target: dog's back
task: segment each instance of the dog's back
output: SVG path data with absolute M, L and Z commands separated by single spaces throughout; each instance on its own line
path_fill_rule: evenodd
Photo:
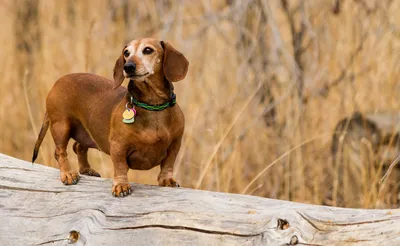
M 89 147 L 98 148 L 109 154 L 108 134 L 103 134 L 109 132 L 110 119 L 112 111 L 126 93 L 126 90 L 123 86 L 113 90 L 113 81 L 97 75 L 86 73 L 76 73 L 61 77 L 54 85 L 48 95 L 46 102 L 46 107 L 50 123 L 55 124 L 69 122 L 71 137 L 79 142 L 84 143 Z

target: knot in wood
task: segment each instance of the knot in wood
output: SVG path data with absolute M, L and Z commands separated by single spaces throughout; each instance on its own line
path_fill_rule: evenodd
M 280 230 L 284 230 L 288 229 L 290 225 L 288 221 L 283 219 L 278 219 L 277 222 L 277 228 Z
M 70 231 L 68 236 L 67 239 L 68 244 L 74 244 L 78 241 L 80 237 L 80 233 L 78 231 L 72 230 L 74 231 Z

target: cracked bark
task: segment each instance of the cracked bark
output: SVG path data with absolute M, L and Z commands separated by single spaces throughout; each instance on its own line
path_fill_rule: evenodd
M 132 230 L 148 228 L 160 228 L 174 230 L 186 230 L 209 234 L 226 235 L 241 237 L 257 237 L 262 235 L 262 233 L 250 234 L 240 234 L 228 232 L 218 231 L 214 231 L 210 230 L 200 229 L 192 227 L 178 226 L 157 225 L 145 225 L 143 226 L 132 227 L 112 228 L 104 228 L 102 229 L 111 230 Z

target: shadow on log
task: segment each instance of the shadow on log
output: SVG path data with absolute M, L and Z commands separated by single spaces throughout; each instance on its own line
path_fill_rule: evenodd
M 0 154 L 0 218 L 2 222 L 0 228 L 0 241 L 2 245 L 65 245 L 69 242 L 78 245 L 400 245 L 400 210 L 370 210 L 337 208 L 296 203 L 251 196 L 211 192 L 181 188 L 170 188 L 133 184 L 133 194 L 125 198 L 113 198 L 110 192 L 112 180 L 83 176 L 78 185 L 64 186 L 59 180 L 59 171 L 53 168 L 26 162 Z

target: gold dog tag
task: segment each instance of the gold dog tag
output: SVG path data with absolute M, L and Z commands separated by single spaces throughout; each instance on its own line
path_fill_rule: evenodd
M 125 112 L 124 110 L 122 117 L 123 115 L 123 119 L 122 121 L 127 124 L 129 124 L 133 123 L 135 119 L 134 118 L 136 114 L 136 110 L 133 108 L 129 109 L 131 108 L 126 108 Z
M 123 118 L 126 119 L 130 119 L 134 117 L 135 115 L 134 111 L 130 109 L 126 109 L 123 114 Z

